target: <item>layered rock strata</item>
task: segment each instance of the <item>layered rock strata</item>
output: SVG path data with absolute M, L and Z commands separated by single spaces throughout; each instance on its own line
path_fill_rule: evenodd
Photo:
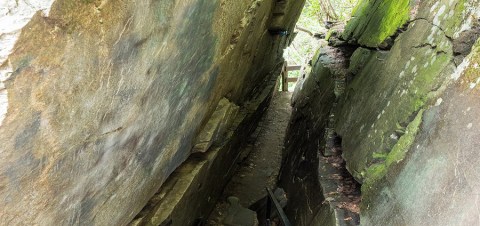
M 479 2 L 474 0 L 448 0 L 440 1 L 397 1 L 362 1 L 353 19 L 347 25 L 342 37 L 344 42 L 358 47 L 349 60 L 345 91 L 339 98 L 333 109 L 333 129 L 342 142 L 342 149 L 347 169 L 361 185 L 362 201 L 360 208 L 361 225 L 474 225 L 480 223 L 478 209 L 476 205 L 479 190 L 476 177 L 479 168 L 477 128 L 480 124 L 478 117 L 479 99 L 478 85 L 480 80 L 479 41 Z M 313 99 L 307 109 L 320 104 L 322 108 L 309 110 L 301 118 L 293 117 L 291 123 L 303 123 L 323 127 L 328 116 L 324 108 L 331 104 L 333 88 L 332 81 L 322 81 L 313 93 L 306 89 L 299 94 Z M 308 132 L 291 139 L 302 149 L 316 143 L 321 144 L 317 148 L 322 153 L 324 140 L 317 140 L 325 134 Z M 297 163 L 294 167 L 286 168 L 284 181 L 287 185 L 299 183 L 301 177 L 292 173 L 304 164 Z M 315 209 L 308 209 L 312 202 L 299 203 L 294 208 L 305 210 L 299 212 L 315 216 Z M 301 151 L 289 158 L 300 161 L 316 161 L 314 153 L 306 157 Z M 320 81 L 332 72 L 313 69 L 311 76 Z M 321 219 L 335 219 L 332 212 L 325 211 Z M 380 50 L 388 39 L 392 39 L 390 48 Z M 309 122 L 317 119 L 325 122 L 318 125 Z M 315 170 L 315 162 L 308 169 Z M 296 193 L 295 188 L 286 191 Z M 333 220 L 331 226 L 340 221 Z
M 288 42 L 289 37 L 269 33 L 276 1 L 268 0 L 162 0 L 158 1 L 56 0 L 49 3 L 47 7 L 35 13 L 22 29 L 10 54 L 1 65 L 0 90 L 0 217 L 5 224 L 60 225 L 80 224 L 121 225 L 129 223 L 164 183 L 170 174 L 188 158 L 221 99 L 226 98 L 234 105 L 245 107 L 246 103 L 263 90 L 270 74 L 282 60 L 282 50 Z M 286 1 L 281 28 L 291 31 L 304 1 Z M 15 12 L 28 1 L 10 1 L 5 16 Z

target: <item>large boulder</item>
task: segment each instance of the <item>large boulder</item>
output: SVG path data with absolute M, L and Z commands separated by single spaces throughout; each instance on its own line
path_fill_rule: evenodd
M 7 59 L 2 51 L 0 95 L 0 217 L 5 224 L 58 225 L 77 224 L 122 225 L 130 221 L 171 174 L 190 154 L 199 134 L 223 97 L 238 105 L 249 99 L 251 93 L 264 83 L 265 77 L 281 61 L 282 51 L 289 38 L 270 34 L 268 28 L 274 5 L 273 0 L 164 0 L 150 1 L 66 0 L 46 1 L 29 9 L 28 14 L 23 8 L 28 1 L 7 1 L 7 10 L 0 15 L 3 24 L 22 18 L 22 23 L 8 42 L 17 41 Z M 298 1 L 287 5 L 283 26 L 291 31 L 304 1 Z
M 329 123 L 333 124 L 334 135 L 338 135 L 347 169 L 361 185 L 362 201 L 360 207 L 360 225 L 479 225 L 480 221 L 477 205 L 480 188 L 477 177 L 480 170 L 478 147 L 480 103 L 480 28 L 479 23 L 480 13 L 479 2 L 475 0 L 405 1 L 389 1 L 365 0 L 360 2 L 357 10 L 343 33 L 343 38 L 357 48 L 343 67 L 332 70 L 331 64 L 320 57 L 313 60 L 312 74 L 297 84 L 293 105 L 295 109 L 286 144 L 286 159 L 281 182 L 292 199 L 286 207 L 290 217 L 300 225 L 307 225 L 317 219 L 324 225 L 339 225 L 338 214 L 325 207 L 324 203 L 332 203 L 327 194 L 322 197 L 317 193 L 331 189 L 321 184 L 325 177 L 318 156 L 328 154 Z M 335 92 L 338 96 L 334 102 L 332 81 L 324 78 L 347 69 L 345 92 Z M 390 38 L 391 47 L 380 50 L 384 42 Z M 322 49 L 320 55 L 328 53 L 328 50 Z M 312 173 L 318 165 L 321 169 Z M 326 109 L 332 106 L 330 114 Z
M 479 225 L 478 212 L 473 201 L 480 191 L 473 176 L 480 170 L 479 165 L 477 142 L 473 137 L 478 136 L 478 131 L 474 129 L 480 122 L 475 116 L 479 106 L 477 86 L 479 74 L 478 61 L 479 48 L 473 45 L 479 37 L 478 18 L 480 11 L 477 0 L 452 0 L 450 1 L 423 1 L 411 6 L 413 13 L 409 24 L 397 38 L 390 51 L 380 51 L 360 49 L 352 56 L 350 69 L 355 76 L 347 86 L 346 91 L 336 110 L 336 131 L 341 136 L 347 168 L 362 185 L 362 195 L 361 220 L 363 225 Z M 385 22 L 390 12 L 382 12 L 387 16 L 380 19 Z M 370 29 L 375 29 L 377 22 L 372 21 Z M 376 1 L 365 1 L 365 4 L 375 4 Z M 364 15 L 379 13 L 366 11 Z

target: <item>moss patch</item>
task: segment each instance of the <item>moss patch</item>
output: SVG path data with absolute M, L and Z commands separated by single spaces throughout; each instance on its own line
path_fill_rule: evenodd
M 335 112 L 338 117 L 336 125 L 336 130 L 344 139 L 342 143 L 344 150 L 344 155 L 350 172 L 360 172 L 354 176 L 359 181 L 364 182 L 365 170 L 370 166 L 387 159 L 380 154 L 390 153 L 401 137 L 405 135 L 407 127 L 421 109 L 425 109 L 425 105 L 434 103 L 442 85 L 450 76 L 453 71 L 453 67 L 450 63 L 451 57 L 451 44 L 444 35 L 435 33 L 435 44 L 437 48 L 433 49 L 429 46 L 422 46 L 426 38 L 434 29 L 432 25 L 425 21 L 421 20 L 400 35 L 398 40 L 390 51 L 365 51 L 364 55 L 360 49 L 352 56 L 350 64 L 350 72 L 355 74 L 354 79 L 349 83 L 344 96 L 339 102 Z
M 480 69 L 478 65 L 480 64 L 480 38 L 473 47 L 472 50 L 472 55 L 470 59 L 470 67 L 468 67 L 465 71 L 465 73 L 462 79 L 464 83 L 468 84 L 469 88 L 479 90 L 480 88 Z
M 453 7 L 453 11 L 454 13 L 452 17 L 447 20 L 443 21 L 445 22 L 444 26 L 442 23 L 442 27 L 444 27 L 444 31 L 446 35 L 452 37 L 457 29 L 460 28 L 468 16 L 465 12 L 466 10 L 465 5 L 465 1 L 458 1 Z
M 326 33 L 325 40 L 328 41 L 329 41 L 332 36 L 337 34 L 337 31 L 333 29 L 331 29 Z
M 423 115 L 424 110 L 420 110 L 413 121 L 407 126 L 405 133 L 398 141 L 391 151 L 386 157 L 384 163 L 379 163 L 372 165 L 366 169 L 363 175 L 365 178 L 364 185 L 361 190 L 370 188 L 374 184 L 385 176 L 392 165 L 401 162 L 405 157 L 414 141 L 420 127 L 422 121 Z M 376 154 L 374 153 L 374 157 L 379 157 Z
M 353 40 L 359 43 L 359 44 L 371 47 L 377 47 L 389 37 L 395 34 L 398 28 L 405 24 L 409 18 L 410 6 L 410 0 L 362 0 L 354 11 L 353 17 L 352 18 L 347 25 L 342 37 L 348 40 Z
M 387 168 L 393 164 L 393 163 L 397 163 L 404 159 L 406 154 L 410 148 L 410 147 L 413 143 L 416 136 L 422 120 L 424 110 L 420 110 L 420 111 L 412 122 L 408 125 L 406 130 L 405 135 L 402 136 L 392 150 L 388 155 L 386 159 L 386 164 Z
M 373 54 L 371 50 L 364 48 L 359 47 L 361 48 L 356 49 L 350 59 L 350 64 L 348 70 L 350 73 L 355 74 L 359 73 L 368 62 Z

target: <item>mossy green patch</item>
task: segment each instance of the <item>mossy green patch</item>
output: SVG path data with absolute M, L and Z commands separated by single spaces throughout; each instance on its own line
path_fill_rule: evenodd
M 337 34 L 337 30 L 331 29 L 326 33 L 325 40 L 328 41 L 329 41 L 332 36 Z
M 386 159 L 388 154 L 386 153 L 382 153 L 374 152 L 372 156 L 373 156 L 374 159 L 384 159 L 384 160 Z
M 419 112 L 413 121 L 407 126 L 405 134 L 401 137 L 397 143 L 393 148 L 391 152 L 387 155 L 386 161 L 385 161 L 387 168 L 391 166 L 393 163 L 397 163 L 404 159 L 406 154 L 410 148 L 410 147 L 413 143 L 418 132 L 420 125 L 422 121 L 423 115 L 424 110 L 420 110 Z
M 354 53 L 350 66 L 352 73 L 356 74 L 355 78 L 349 85 L 347 95 L 350 95 L 348 102 L 340 103 L 341 111 L 336 113 L 342 117 L 338 122 L 338 130 L 345 137 L 353 137 L 344 142 L 346 159 L 351 161 L 349 166 L 352 170 L 361 171 L 373 163 L 377 162 L 379 156 L 373 156 L 373 153 L 390 153 L 398 138 L 405 134 L 407 125 L 413 120 L 413 116 L 428 104 L 435 100 L 435 93 L 443 83 L 444 79 L 450 75 L 448 65 L 451 58 L 449 54 L 431 52 L 427 54 L 428 46 L 421 50 L 411 52 L 412 56 L 399 59 L 396 54 L 404 48 L 395 47 L 390 54 L 380 54 L 374 50 L 373 54 L 365 55 L 367 60 L 364 64 Z M 389 65 L 385 69 L 382 65 Z
M 314 68 L 319 60 L 320 55 L 322 51 L 322 48 L 318 48 L 320 49 L 317 49 L 312 59 L 313 62 L 312 67 L 313 68 Z
M 410 4 L 410 0 L 362 0 L 354 11 L 353 17 L 348 23 L 342 36 L 345 40 L 356 40 L 359 44 L 371 47 L 376 47 L 383 43 L 387 38 L 395 34 L 398 28 L 405 24 L 409 20 Z
M 371 166 L 366 170 L 364 174 L 365 178 L 364 185 L 370 185 L 375 182 L 382 178 L 386 175 L 387 171 L 387 168 L 385 164 L 381 163 L 382 164 L 375 164 Z M 364 186 L 367 187 L 369 186 Z
M 350 73 L 357 74 L 365 65 L 369 60 L 372 55 L 373 57 L 372 51 L 368 49 L 359 47 L 361 48 L 359 48 L 356 49 L 350 59 L 350 64 L 348 69 Z
M 462 78 L 465 82 L 467 84 L 474 89 L 480 89 L 480 83 L 479 85 L 480 77 L 480 68 L 479 70 L 478 66 L 480 63 L 480 40 L 479 38 L 474 46 L 473 46 L 470 59 L 470 67 L 468 67 L 465 71 L 464 77 Z M 473 65 L 477 65 L 476 67 Z
M 398 141 L 393 148 L 388 154 L 384 155 L 380 155 L 377 153 L 372 153 L 374 158 L 384 157 L 386 162 L 374 164 L 368 167 L 362 174 L 364 177 L 364 184 L 366 188 L 370 187 L 376 182 L 381 179 L 387 174 L 389 170 L 392 165 L 398 163 L 403 160 L 414 142 L 422 121 L 423 115 L 424 110 L 420 110 L 413 121 L 407 126 L 405 134 Z
M 466 14 L 465 13 L 465 1 L 458 1 L 453 10 L 454 12 L 453 16 L 450 19 L 446 20 L 444 26 L 443 24 L 445 34 L 451 37 L 452 37 L 455 31 L 456 30 L 460 27 L 461 27 L 465 20 L 468 15 Z

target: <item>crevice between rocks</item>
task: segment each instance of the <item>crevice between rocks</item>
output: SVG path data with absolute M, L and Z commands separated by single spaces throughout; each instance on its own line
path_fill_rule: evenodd
M 319 180 L 320 184 L 323 189 L 323 196 L 325 197 L 324 204 L 329 204 L 330 208 L 334 210 L 334 215 L 336 219 L 337 225 L 360 225 L 360 219 L 361 185 L 358 183 L 346 167 L 346 162 L 342 155 L 342 137 L 338 135 L 335 130 L 336 120 L 335 112 L 339 101 L 345 91 L 347 84 L 347 80 L 351 80 L 355 75 L 348 70 L 350 66 L 350 59 L 354 51 L 358 48 L 366 48 L 358 45 L 349 45 L 342 47 L 336 47 L 339 52 L 333 56 L 342 59 L 330 67 L 331 72 L 334 78 L 334 88 L 335 100 L 332 105 L 328 117 L 327 127 L 325 129 L 325 146 L 319 157 Z M 367 49 L 379 51 L 378 48 L 367 48 Z
M 357 182 L 346 168 L 346 162 L 342 157 L 342 148 L 341 146 L 342 138 L 336 134 L 327 140 L 327 148 L 332 150 L 332 155 L 320 157 L 319 172 L 319 180 L 323 189 L 323 193 L 325 198 L 324 203 L 328 203 L 331 208 L 335 210 L 335 215 L 340 226 L 341 225 L 360 225 L 360 219 L 361 185 Z
M 312 72 L 309 76 L 301 78 L 302 92 L 294 92 L 293 105 L 294 111 L 290 123 L 285 144 L 285 157 L 279 184 L 287 191 L 288 202 L 286 210 L 294 225 L 359 225 L 360 221 L 359 212 L 359 207 L 361 200 L 361 192 L 360 185 L 347 170 L 345 161 L 342 157 L 342 138 L 335 133 L 335 115 L 336 105 L 344 94 L 349 77 L 354 76 L 349 70 L 351 56 L 359 46 L 347 44 L 343 45 L 323 47 L 311 62 Z
M 453 42 L 453 38 L 446 33 L 443 27 L 441 27 L 441 26 L 434 23 L 426 18 L 420 17 L 418 17 L 414 19 L 408 21 L 406 25 L 407 25 L 407 26 L 416 21 L 421 20 L 425 21 L 434 27 L 436 27 L 444 34 L 446 38 L 452 42 Z
M 273 93 L 276 87 L 276 75 L 280 74 L 281 67 L 276 67 L 273 71 L 266 76 L 265 82 L 247 96 L 247 101 L 241 105 L 239 110 L 226 132 L 226 136 L 221 136 L 222 141 L 214 141 L 206 152 L 192 153 L 188 159 L 172 173 L 142 210 L 129 224 L 130 226 L 151 225 L 203 225 L 206 219 L 210 214 L 216 202 L 236 168 L 238 159 L 242 158 L 237 150 L 245 145 L 244 138 L 249 136 L 255 129 L 260 118 L 267 108 Z

